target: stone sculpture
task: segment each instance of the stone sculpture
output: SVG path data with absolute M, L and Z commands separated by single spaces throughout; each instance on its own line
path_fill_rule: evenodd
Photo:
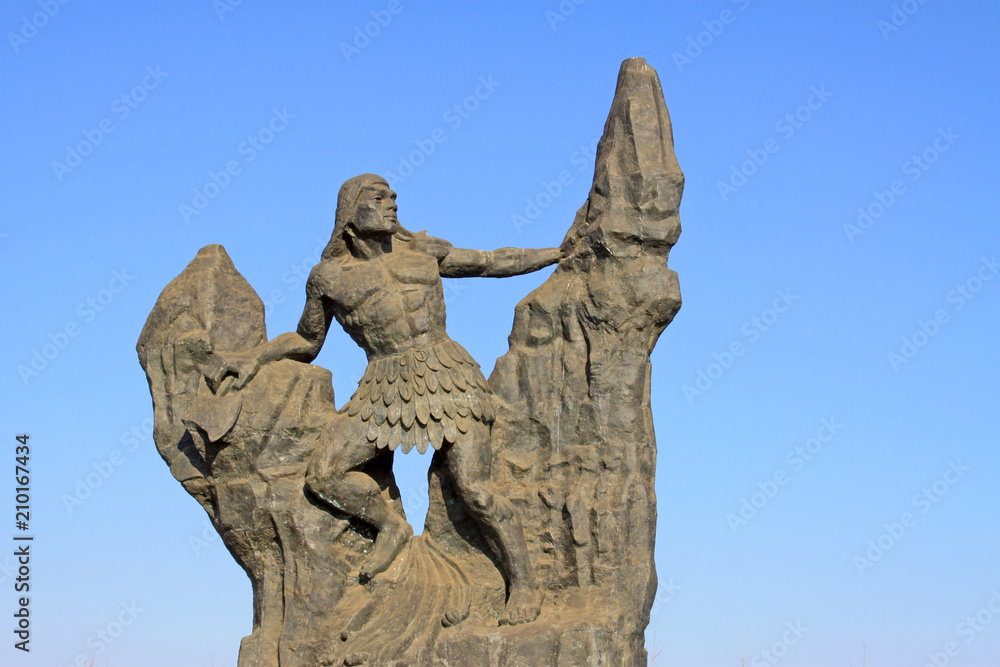
M 475 517 L 508 578 L 511 593 L 501 623 L 531 621 L 538 615 L 540 600 L 519 519 L 509 501 L 496 493 L 489 478 L 491 466 L 490 430 L 494 420 L 493 398 L 479 367 L 466 350 L 449 338 L 445 329 L 445 302 L 441 278 L 475 276 L 503 277 L 535 271 L 559 260 L 559 249 L 537 251 L 506 248 L 491 252 L 455 248 L 445 241 L 405 230 L 396 219 L 396 195 L 383 178 L 367 173 L 349 180 L 340 188 L 334 235 L 306 283 L 306 305 L 296 332 L 284 334 L 247 352 L 215 356 L 219 362 L 211 380 L 217 385 L 229 373 L 236 373 L 236 390 L 246 385 L 262 364 L 288 358 L 310 363 L 318 355 L 332 320 L 336 319 L 368 355 L 369 363 L 358 389 L 345 407 L 326 426 L 321 443 L 306 472 L 306 488 L 334 508 L 365 521 L 378 530 L 374 549 L 362 566 L 359 577 L 363 582 L 384 571 L 408 543 L 413 529 L 381 494 L 377 482 L 361 469 L 387 449 L 426 452 L 429 443 L 437 451 L 465 510 Z
M 680 232 L 678 211 L 684 181 L 675 157 L 669 118 L 656 72 L 637 57 L 623 62 L 612 107 L 597 153 L 593 187 L 559 249 L 473 251 L 401 227 L 396 217 L 395 192 L 371 173 L 348 180 L 340 191 L 333 237 L 307 284 L 306 305 L 297 331 L 267 340 L 262 303 L 220 245 L 208 246 L 163 290 L 136 345 L 153 397 L 156 445 L 175 477 L 201 504 L 254 587 L 254 630 L 240 645 L 240 667 L 338 665 L 646 665 L 643 635 L 657 584 L 653 564 L 655 443 L 649 402 L 650 352 L 681 304 L 677 280 L 666 259 Z M 555 272 L 516 307 L 509 352 L 499 359 L 488 382 L 467 352 L 445 334 L 441 276 L 508 276 L 533 271 L 558 262 Z M 365 349 L 370 362 L 354 396 L 337 410 L 329 372 L 312 364 L 334 319 Z M 412 537 L 391 472 L 394 453 L 434 446 L 425 534 Z

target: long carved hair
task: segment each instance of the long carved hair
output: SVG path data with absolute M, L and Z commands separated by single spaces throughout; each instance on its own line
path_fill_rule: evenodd
M 339 190 L 334 229 L 330 240 L 322 254 L 321 259 L 326 260 L 347 254 L 353 248 L 360 249 L 360 244 L 356 243 L 356 237 L 352 224 L 361 194 L 368 187 L 379 184 L 388 186 L 387 181 L 378 175 L 367 173 L 348 179 Z M 400 242 L 409 242 L 415 237 L 414 233 L 403 227 L 397 220 L 396 227 L 393 231 L 393 243 Z

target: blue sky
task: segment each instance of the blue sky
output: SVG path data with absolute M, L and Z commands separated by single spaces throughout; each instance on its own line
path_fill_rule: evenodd
M 660 74 L 687 185 L 681 211 L 684 231 L 671 256 L 685 303 L 653 354 L 652 403 L 659 445 L 657 563 L 661 584 L 647 637 L 657 665 L 730 665 L 743 637 L 756 665 L 827 666 L 867 665 L 1000 665 L 1000 585 L 997 316 L 1000 299 L 997 167 L 998 4 L 987 2 L 660 2 L 360 3 L 184 1 L 166 4 L 11 0 L 0 9 L 3 109 L 0 251 L 5 319 L 0 400 L 10 469 L 16 433 L 32 434 L 32 653 L 0 647 L 3 665 L 72 665 L 94 635 L 100 664 L 119 666 L 235 665 L 239 639 L 251 631 L 250 583 L 208 527 L 203 511 L 168 474 L 150 439 L 151 405 L 133 347 L 156 296 L 204 244 L 220 243 L 266 302 L 270 336 L 294 328 L 303 303 L 303 280 L 332 228 L 337 189 L 346 178 L 369 171 L 393 177 L 402 224 L 472 248 L 557 246 L 590 188 L 594 140 L 601 134 L 622 59 L 642 55 Z M 449 332 L 488 370 L 505 349 L 515 303 L 544 280 L 549 270 L 515 279 L 448 281 Z M 332 369 L 338 402 L 346 401 L 364 368 L 364 354 L 337 330 L 316 362 Z M 426 459 L 412 453 L 396 463 L 405 500 L 419 510 Z M 0 557 L 0 609 L 11 627 L 15 598 L 9 557 Z M 13 474 L 5 474 L 0 489 L 13 516 Z M 562 171 L 567 185 L 547 199 Z

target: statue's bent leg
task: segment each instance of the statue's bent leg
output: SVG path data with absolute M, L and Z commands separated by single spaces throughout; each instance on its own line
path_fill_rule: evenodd
M 505 571 L 509 586 L 509 596 L 501 624 L 515 624 L 533 621 L 539 615 L 541 599 L 528 554 L 522 526 L 518 515 L 512 503 L 500 494 L 490 480 L 491 462 L 490 427 L 476 421 L 472 427 L 445 451 L 445 465 L 458 496 L 466 509 L 477 522 Z
M 325 428 L 322 443 L 313 455 L 306 472 L 306 486 L 312 493 L 331 506 L 374 526 L 378 531 L 374 551 L 363 564 L 359 576 L 361 580 L 368 580 L 386 569 L 400 552 L 412 536 L 412 527 L 385 499 L 377 482 L 369 475 L 359 469 L 381 453 L 374 443 L 367 441 L 362 421 L 342 413 L 336 416 Z

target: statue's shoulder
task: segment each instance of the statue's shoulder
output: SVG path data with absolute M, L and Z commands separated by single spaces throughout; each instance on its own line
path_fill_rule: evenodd
M 443 239 L 430 236 L 424 231 L 414 233 L 411 243 L 413 248 L 417 250 L 433 256 L 439 260 L 446 256 L 451 248 L 451 244 Z
M 317 263 L 310 272 L 307 282 L 307 290 L 316 291 L 328 295 L 332 290 L 338 276 L 342 274 L 344 269 L 344 262 L 341 258 L 335 257 L 334 258 L 324 259 Z

